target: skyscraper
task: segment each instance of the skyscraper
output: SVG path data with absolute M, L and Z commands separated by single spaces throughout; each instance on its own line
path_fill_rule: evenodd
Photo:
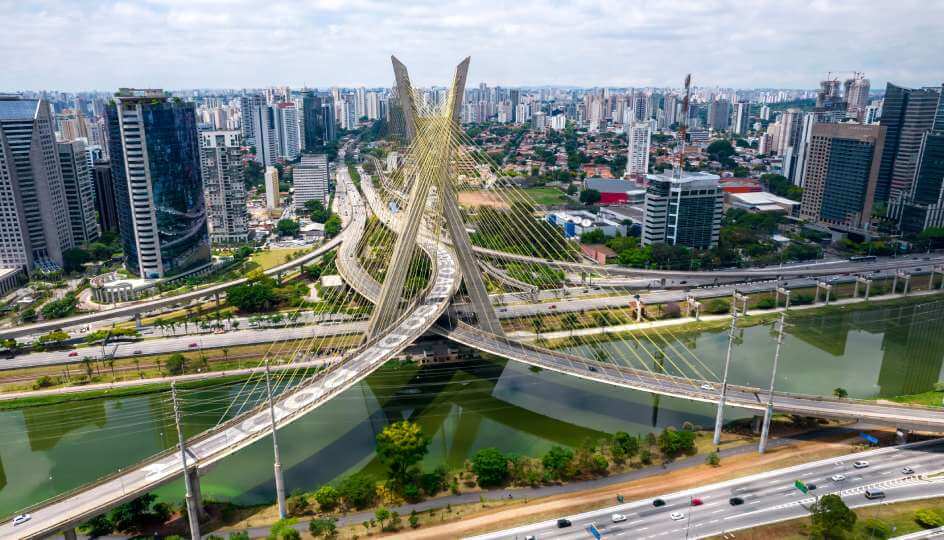
M 0 95 L 0 266 L 22 268 L 30 272 L 37 268 L 53 270 L 53 264 L 62 266 L 62 252 L 74 246 L 53 127 L 54 123 L 49 104 L 41 99 L 22 99 L 17 96 Z
M 210 238 L 212 242 L 229 243 L 248 241 L 248 220 L 246 194 L 244 180 L 244 171 L 241 160 L 240 135 L 239 131 L 205 131 L 200 133 L 201 141 L 200 155 L 202 176 L 206 203 Z
M 275 166 L 270 166 L 265 169 L 264 181 L 266 200 L 266 206 L 268 210 L 276 210 L 280 208 L 280 196 L 279 175 L 278 170 Z
M 709 103 L 707 122 L 710 128 L 717 131 L 725 130 L 730 127 L 730 102 L 726 100 L 714 100 Z
M 303 118 L 305 138 L 305 150 L 309 152 L 313 152 L 323 148 L 325 136 L 324 129 L 324 123 L 322 101 L 321 97 L 315 96 L 313 92 L 309 91 L 302 94 L 302 102 Z
M 814 222 L 856 230 L 868 230 L 884 140 L 884 127 L 874 125 L 815 123 L 812 127 L 808 159 L 805 169 L 804 187 L 800 211 L 801 218 Z
M 328 163 L 326 154 L 303 154 L 300 163 L 293 170 L 294 193 L 293 200 L 295 208 L 301 208 L 308 200 L 318 200 L 325 204 L 327 203 L 328 185 Z
M 887 83 L 880 125 L 886 127 L 886 141 L 882 156 L 876 192 L 876 200 L 885 201 L 900 197 L 910 191 L 918 162 L 918 155 L 924 135 L 931 129 L 940 107 L 942 91 L 941 87 L 910 89 Z
M 210 247 L 207 228 L 205 200 L 202 186 L 199 142 L 194 104 L 170 99 L 162 90 L 123 89 L 118 92 L 106 111 L 109 128 L 110 155 L 126 266 L 131 272 L 150 279 L 168 277 L 195 270 L 210 263 Z
M 58 142 L 57 147 L 60 164 L 73 244 L 77 246 L 86 244 L 96 241 L 99 237 L 99 232 L 95 208 L 94 183 L 88 166 L 85 145 L 81 139 L 72 141 Z
M 326 144 L 337 141 L 337 125 L 334 101 L 326 100 L 322 104 L 323 114 L 322 112 L 322 117 L 324 124 L 324 140 Z
M 719 176 L 704 172 L 692 173 L 684 173 L 680 179 L 675 179 L 670 171 L 667 175 L 648 175 L 649 183 L 645 198 L 645 214 L 641 241 L 643 245 L 662 243 L 704 249 L 716 246 L 719 238 L 723 211 L 723 193 L 719 184 Z
M 241 118 L 241 126 L 244 144 L 251 146 L 257 145 L 255 130 L 257 123 L 256 117 L 258 116 L 259 110 L 265 103 L 265 99 L 262 95 L 256 94 L 243 96 L 239 98 Z
M 734 134 L 745 135 L 750 131 L 750 102 L 740 102 L 735 105 L 733 129 Z
M 644 179 L 648 171 L 649 152 L 651 140 L 651 131 L 649 122 L 640 122 L 633 124 L 627 128 L 627 135 L 628 143 L 626 172 L 625 174 L 627 178 Z
M 297 159 L 300 153 L 300 149 L 298 112 L 293 102 L 282 102 L 273 105 L 271 108 L 273 117 L 273 125 L 275 134 L 277 150 L 277 155 L 283 159 L 290 161 Z

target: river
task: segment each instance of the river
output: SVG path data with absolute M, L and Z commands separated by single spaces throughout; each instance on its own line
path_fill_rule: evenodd
M 688 421 L 703 426 L 712 425 L 714 410 L 710 405 L 619 389 L 505 361 L 472 357 L 459 364 L 421 366 L 393 362 L 324 406 L 280 431 L 279 439 L 288 490 L 308 490 L 356 471 L 384 473 L 373 452 L 375 435 L 389 423 L 405 418 L 419 423 L 433 440 L 423 466 L 430 469 L 442 463 L 455 469 L 479 449 L 493 445 L 507 452 L 538 456 L 554 445 L 572 446 L 617 430 L 643 434 Z M 0 412 L 0 514 L 7 514 L 90 481 L 174 444 L 176 437 L 168 392 L 132 397 L 95 399 Z M 941 380 L 944 357 L 944 302 L 928 300 L 899 307 L 878 307 L 830 315 L 798 316 L 789 320 L 776 386 L 781 390 L 828 395 L 838 386 L 846 389 L 850 396 L 867 398 L 924 392 Z M 596 345 L 610 360 L 621 359 L 631 365 L 655 351 L 655 343 L 666 351 L 662 369 L 693 374 L 721 373 L 727 338 L 725 330 L 684 333 L 665 330 L 638 335 L 638 341 Z M 200 480 L 204 497 L 246 504 L 270 503 L 274 498 L 270 441 L 263 440 L 216 465 Z M 737 330 L 730 377 L 734 383 L 765 385 L 769 379 L 774 347 L 772 323 Z M 217 423 L 239 391 L 243 385 L 230 383 L 182 393 L 186 435 L 192 435 Z M 162 487 L 157 493 L 166 500 L 182 500 L 182 483 Z M 727 419 L 743 417 L 745 412 L 730 410 Z

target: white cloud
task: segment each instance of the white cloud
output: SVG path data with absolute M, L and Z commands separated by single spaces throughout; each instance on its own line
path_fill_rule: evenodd
M 0 1 L 4 32 L 0 33 L 0 88 L 110 89 L 131 85 L 177 88 L 200 87 L 254 87 L 274 84 L 307 85 L 390 85 L 392 78 L 388 55 L 395 54 L 409 66 L 416 84 L 446 84 L 456 61 L 472 55 L 470 81 L 504 85 L 563 84 L 589 86 L 676 85 L 684 74 L 691 71 L 697 84 L 745 87 L 812 87 L 829 71 L 865 71 L 876 88 L 888 80 L 907 85 L 939 84 L 944 78 L 944 63 L 940 63 L 938 37 L 944 22 L 944 3 L 919 1 L 737 0 L 395 0 L 78 0 Z

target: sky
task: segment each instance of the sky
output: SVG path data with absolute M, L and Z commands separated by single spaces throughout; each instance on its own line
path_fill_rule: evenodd
M 111 91 L 119 87 L 198 88 L 254 88 L 274 85 L 305 86 L 391 86 L 393 78 L 389 57 L 394 54 L 407 65 L 415 86 L 448 84 L 456 64 L 466 56 L 472 56 L 468 82 L 508 86 L 567 85 L 586 87 L 679 86 L 686 72 L 692 72 L 694 85 L 745 88 L 813 88 L 829 73 L 865 72 L 875 90 L 889 81 L 908 86 L 935 85 L 944 81 L 941 36 L 944 30 L 944 0 L 571 0 L 265 0 L 0 0 L 0 91 L 38 89 Z

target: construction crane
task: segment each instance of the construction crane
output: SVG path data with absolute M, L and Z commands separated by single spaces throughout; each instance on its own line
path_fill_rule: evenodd
M 684 161 L 685 140 L 687 128 L 687 123 L 688 119 L 691 87 L 691 74 L 687 74 L 684 80 L 684 85 L 685 93 L 682 102 L 681 120 L 679 127 L 679 142 L 677 148 L 677 163 L 672 176 L 677 180 L 681 178 Z

